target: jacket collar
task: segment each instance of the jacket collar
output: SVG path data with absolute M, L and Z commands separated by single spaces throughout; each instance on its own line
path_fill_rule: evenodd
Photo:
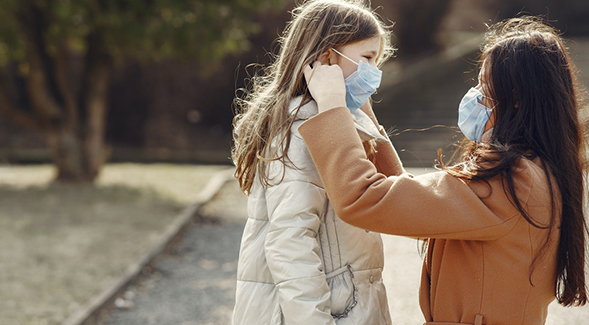
M 358 108 L 351 114 L 353 118 L 356 129 L 362 141 L 375 140 L 379 142 L 388 142 L 388 139 L 381 134 L 376 126 L 372 121 L 368 115 Z M 318 108 L 315 101 L 312 100 L 301 107 L 298 111 L 296 116 L 296 120 L 306 120 L 318 114 Z M 294 114 L 302 100 L 302 95 L 291 99 L 289 106 L 289 113 Z

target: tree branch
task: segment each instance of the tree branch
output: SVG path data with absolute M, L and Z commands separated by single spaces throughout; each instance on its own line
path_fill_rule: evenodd
M 43 57 L 48 57 L 45 52 L 45 43 L 43 37 L 43 33 L 46 26 L 40 9 L 33 5 L 24 11 L 20 12 L 21 25 L 26 36 L 26 55 L 29 66 L 29 70 L 26 76 L 27 84 L 34 109 L 40 116 L 54 120 L 61 117 L 62 113 L 59 104 L 57 103 L 56 98 L 52 96 L 48 79 L 47 71 L 43 61 Z

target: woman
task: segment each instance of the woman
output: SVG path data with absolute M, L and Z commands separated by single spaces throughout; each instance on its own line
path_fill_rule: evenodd
M 468 92 L 459 107 L 459 127 L 472 142 L 463 146 L 462 162 L 439 172 L 419 176 L 380 173 L 367 161 L 357 136 L 351 129 L 351 119 L 345 107 L 343 78 L 336 68 L 316 62 L 304 71 L 311 93 L 318 104 L 320 114 L 303 123 L 299 130 L 305 140 L 336 212 L 346 222 L 368 230 L 428 239 L 428 249 L 422 272 L 420 303 L 427 324 L 544 324 L 548 305 L 556 298 L 563 306 L 584 305 L 587 300 L 584 268 L 586 225 L 583 213 L 584 141 L 578 114 L 580 96 L 575 84 L 574 67 L 557 32 L 537 19 L 525 17 L 505 21 L 492 26 L 487 34 L 481 57 L 482 64 L 478 86 Z M 388 164 L 402 166 L 391 144 Z M 332 85 L 329 89 L 320 85 Z

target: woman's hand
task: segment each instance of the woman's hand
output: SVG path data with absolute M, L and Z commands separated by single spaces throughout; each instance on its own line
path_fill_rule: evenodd
M 329 65 L 322 64 L 318 61 L 314 61 L 312 69 L 310 66 L 306 66 L 304 70 L 304 75 L 310 92 L 312 96 L 317 103 L 320 113 L 327 110 L 338 107 L 346 107 L 345 94 L 346 96 L 345 84 L 342 70 L 337 64 Z

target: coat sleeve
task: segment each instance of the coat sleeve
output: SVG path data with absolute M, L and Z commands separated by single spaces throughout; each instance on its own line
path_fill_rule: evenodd
M 305 141 L 320 175 L 333 207 L 341 219 L 355 226 L 377 232 L 415 237 L 430 238 L 487 240 L 499 238 L 513 229 L 518 220 L 516 211 L 504 196 L 502 190 L 492 191 L 497 197 L 493 212 L 466 183 L 444 172 L 433 173 L 415 177 L 406 173 L 399 176 L 388 176 L 379 172 L 367 158 L 358 136 L 354 130 L 352 118 L 346 108 L 336 108 L 316 115 L 301 125 L 298 129 Z M 392 144 L 387 157 L 380 157 L 389 165 L 397 164 L 402 168 Z M 389 170 L 394 170 L 395 166 L 389 166 Z
M 405 172 L 401 162 L 395 149 L 390 141 L 378 143 L 376 150 L 377 150 L 375 164 L 378 172 L 383 174 L 387 176 L 396 176 L 400 175 Z M 388 137 L 387 133 L 383 133 L 383 136 Z
M 326 281 L 319 243 L 317 237 L 320 225 L 320 216 L 324 213 L 326 193 L 323 189 L 309 182 L 298 180 L 285 180 L 279 184 L 266 189 L 266 197 L 270 221 L 269 228 L 265 243 L 265 252 L 268 265 L 278 291 L 279 302 L 283 313 L 285 324 L 291 325 L 298 324 L 336 324 L 331 315 L 330 300 L 330 291 Z

